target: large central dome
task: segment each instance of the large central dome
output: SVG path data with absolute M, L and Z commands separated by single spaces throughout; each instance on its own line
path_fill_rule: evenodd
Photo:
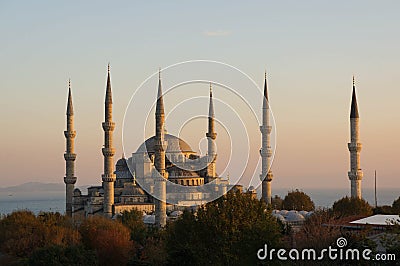
M 164 136 L 165 140 L 167 143 L 167 147 L 166 152 L 169 153 L 195 153 L 187 143 L 183 140 L 173 135 L 169 134 L 165 134 Z M 142 153 L 147 151 L 147 153 L 151 154 L 155 152 L 155 136 L 153 136 L 145 141 L 144 143 L 140 145 L 136 152 L 137 153 Z

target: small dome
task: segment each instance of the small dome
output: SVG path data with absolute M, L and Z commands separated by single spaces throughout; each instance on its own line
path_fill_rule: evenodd
M 284 216 L 286 216 L 288 213 L 288 211 L 286 210 L 281 210 L 279 213 Z
M 314 213 L 315 212 L 312 211 L 308 212 L 305 216 L 305 218 L 307 218 L 311 217 Z
M 127 160 L 125 158 L 121 158 L 117 161 L 116 166 L 127 166 Z
M 79 188 L 75 188 L 73 192 L 73 195 L 76 196 L 81 196 L 81 190 Z
M 173 135 L 167 134 L 165 134 L 164 138 L 167 143 L 167 147 L 166 152 L 169 153 L 177 152 L 182 153 L 194 153 L 189 145 L 183 140 Z M 147 153 L 154 153 L 155 151 L 155 136 L 153 136 L 145 141 L 144 143 L 140 145 L 136 152 L 137 153 L 142 153 L 147 151 Z
M 296 211 L 291 211 L 287 214 L 286 219 L 289 222 L 297 222 L 304 221 L 305 219 L 301 214 Z
M 184 213 L 182 211 L 176 210 L 178 211 L 173 211 L 170 215 L 170 217 L 178 217 L 182 215 Z
M 271 215 L 279 220 L 279 221 L 284 222 L 285 222 L 285 218 L 280 214 L 274 213 Z
M 116 164 L 116 171 L 123 171 L 128 169 L 127 160 L 123 157 L 119 159 Z
M 308 213 L 308 211 L 305 211 L 303 210 L 298 212 L 304 217 L 306 217 L 306 216 Z
M 143 222 L 146 224 L 155 224 L 155 215 L 144 215 L 143 218 Z

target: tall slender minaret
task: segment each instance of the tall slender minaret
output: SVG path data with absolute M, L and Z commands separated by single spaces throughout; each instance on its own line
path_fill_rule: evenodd
M 262 180 L 262 198 L 267 204 L 271 204 L 272 197 L 271 188 L 271 183 L 273 176 L 271 169 L 270 171 L 272 153 L 270 143 L 270 136 L 272 128 L 270 125 L 270 112 L 268 96 L 267 87 L 267 74 L 265 71 L 264 92 L 262 112 L 262 125 L 260 126 L 260 130 L 262 134 L 262 148 L 260 149 L 260 153 L 262 161 L 262 172 L 260 176 Z
M 351 197 L 356 198 L 362 198 L 361 187 L 361 181 L 363 176 L 363 172 L 361 171 L 360 164 L 360 152 L 362 148 L 362 144 L 359 141 L 359 117 L 357 101 L 356 96 L 354 76 L 353 77 L 353 86 L 351 107 L 350 118 L 350 130 L 351 140 L 348 144 L 348 148 L 350 152 L 350 171 L 348 172 L 348 176 L 350 180 L 351 184 Z
M 207 182 L 210 182 L 216 178 L 216 160 L 217 156 L 215 146 L 215 140 L 217 136 L 217 134 L 214 127 L 215 125 L 215 119 L 213 102 L 212 87 L 211 83 L 210 82 L 209 103 L 208 125 L 208 131 L 206 135 L 208 142 L 208 153 L 207 178 Z
M 108 65 L 108 72 L 106 89 L 105 102 L 105 122 L 101 123 L 104 131 L 104 148 L 103 146 L 102 151 L 104 158 L 104 172 L 102 178 L 104 193 L 103 212 L 106 217 L 112 217 L 112 207 L 114 203 L 114 183 L 116 179 L 114 172 L 114 162 L 113 157 L 115 153 L 115 149 L 113 147 L 113 131 L 115 127 L 115 124 L 112 120 L 112 96 L 110 76 L 110 65 Z
M 76 135 L 76 131 L 74 129 L 74 116 L 72 98 L 70 85 L 70 81 L 69 81 L 67 109 L 66 113 L 67 117 L 67 130 L 63 132 L 66 139 L 66 151 L 64 155 L 64 158 L 66 162 L 66 174 L 64 178 L 64 182 L 66 185 L 66 215 L 72 218 L 72 211 L 73 213 L 72 207 L 74 184 L 76 183 L 77 177 L 74 176 L 75 168 L 75 163 L 76 155 L 74 152 L 74 139 Z
M 157 173 L 153 176 L 155 177 L 156 195 L 160 198 L 155 198 L 155 222 L 157 226 L 162 227 L 166 226 L 166 183 L 167 175 L 165 169 L 165 153 L 167 146 L 164 136 L 165 132 L 165 117 L 161 81 L 161 71 L 159 70 L 158 92 L 157 97 L 156 109 L 155 116 L 156 123 L 155 128 L 155 158 L 154 162 Z

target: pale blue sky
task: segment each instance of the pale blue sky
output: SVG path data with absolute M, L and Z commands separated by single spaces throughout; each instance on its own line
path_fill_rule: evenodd
M 273 167 L 274 177 L 273 186 L 286 188 L 327 187 L 349 187 L 347 175 L 349 155 L 347 149 L 349 135 L 348 122 L 352 74 L 356 75 L 361 122 L 361 141 L 363 145 L 361 165 L 364 171 L 364 186 L 372 187 L 373 169 L 378 169 L 379 183 L 382 187 L 400 187 L 398 162 L 400 145 L 398 134 L 400 130 L 398 100 L 400 96 L 398 72 L 400 68 L 400 18 L 398 14 L 400 3 L 392 1 L 257 1 L 250 3 L 239 1 L 198 1 L 194 2 L 174 1 L 62 1 L 1 1 L 0 6 L 0 63 L 1 112 L 2 130 L 0 134 L 2 148 L 0 186 L 12 185 L 28 181 L 62 182 L 65 164 L 63 158 L 67 80 L 71 77 L 76 117 L 77 137 L 76 141 L 78 185 L 99 183 L 103 165 L 101 156 L 103 108 L 106 66 L 111 61 L 114 98 L 115 142 L 118 157 L 121 152 L 121 128 L 124 111 L 134 89 L 158 68 L 191 59 L 207 59 L 225 62 L 241 69 L 262 86 L 264 69 L 268 68 L 271 104 L 277 124 L 277 152 Z

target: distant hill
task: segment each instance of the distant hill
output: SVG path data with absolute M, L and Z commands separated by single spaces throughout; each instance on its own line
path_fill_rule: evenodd
M 50 191 L 64 191 L 65 189 L 65 185 L 61 183 L 51 183 L 31 182 L 27 182 L 29 183 L 24 183 L 20 185 L 7 187 L 0 187 L 0 192 L 31 192 Z
M 0 192 L 7 192 L 9 193 L 20 192 L 61 192 L 65 191 L 65 184 L 63 183 L 52 183 L 32 182 L 28 182 L 19 185 L 7 187 L 0 187 Z M 83 192 L 86 192 L 86 189 L 91 186 L 89 185 L 82 185 L 77 187 Z

